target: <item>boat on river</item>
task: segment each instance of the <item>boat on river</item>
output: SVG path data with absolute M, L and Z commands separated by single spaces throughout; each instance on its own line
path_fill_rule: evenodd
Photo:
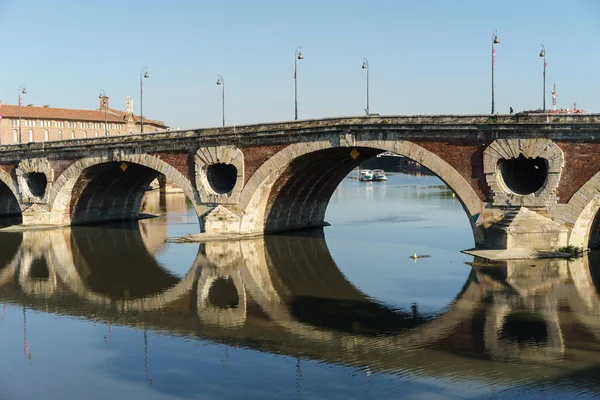
M 371 172 L 373 173 L 372 178 L 373 181 L 387 181 L 387 177 L 384 171 L 380 169 L 376 169 Z
M 363 169 L 365 170 L 359 170 L 359 181 L 372 181 L 373 179 L 373 171 L 372 171 L 368 169 Z

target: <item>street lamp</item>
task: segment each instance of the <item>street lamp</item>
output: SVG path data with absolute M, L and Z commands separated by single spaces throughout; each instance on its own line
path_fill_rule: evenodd
M 496 63 L 496 45 L 500 43 L 500 42 L 497 36 L 497 30 L 494 30 L 492 38 L 492 92 L 491 90 L 492 98 L 492 104 L 491 115 L 495 114 L 495 109 L 494 88 L 494 71 Z
M 21 116 L 22 98 L 21 94 L 25 95 L 27 92 L 25 86 L 25 84 L 21 84 L 19 87 L 18 94 L 18 101 L 19 101 L 18 105 L 18 109 L 19 127 L 18 125 L 19 131 L 19 143 L 23 142 L 22 141 L 21 130 Z
M 221 86 L 222 92 L 222 125 L 225 126 L 225 111 L 224 113 L 225 105 L 225 101 L 224 88 L 225 90 L 224 80 L 222 76 L 220 75 L 218 75 L 218 79 L 216 83 L 217 85 Z
M 540 46 L 542 46 L 541 51 L 539 55 L 543 60 L 543 110 L 545 113 L 546 109 L 546 83 L 545 85 L 546 79 L 546 65 L 547 67 L 545 48 L 543 44 Z
M 297 87 L 297 78 L 298 60 L 302 60 L 304 57 L 303 58 L 301 47 L 298 47 L 295 52 L 295 69 L 294 73 L 295 89 L 295 120 L 298 120 L 298 106 Z
M 99 98 L 103 100 L 104 113 L 105 119 L 105 136 L 108 136 L 107 114 L 107 98 L 106 94 L 104 90 L 100 89 L 100 93 Z
M 366 70 L 366 107 L 365 111 L 367 116 L 371 115 L 370 114 L 369 109 L 369 64 L 367 59 L 363 57 L 362 69 Z
M 147 67 L 145 67 L 141 70 L 140 75 L 140 109 L 141 133 L 143 133 L 143 80 L 144 78 L 148 79 L 150 77 L 147 71 Z

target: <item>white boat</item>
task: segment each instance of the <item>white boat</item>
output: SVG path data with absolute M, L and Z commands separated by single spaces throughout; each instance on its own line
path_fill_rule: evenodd
M 387 177 L 384 171 L 380 169 L 377 169 L 372 171 L 372 180 L 375 181 L 387 181 Z
M 359 170 L 359 180 L 362 181 L 372 181 L 373 179 L 373 172 L 370 170 L 367 169 L 363 170 Z

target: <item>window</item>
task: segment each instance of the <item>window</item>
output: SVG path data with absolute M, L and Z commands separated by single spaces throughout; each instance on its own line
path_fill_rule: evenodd
M 98 137 L 99 135 L 98 131 L 95 131 L 95 137 Z
M 44 133 L 44 141 L 48 141 L 49 139 L 49 134 L 48 130 L 45 130 Z
M 83 138 L 87 138 L 87 133 L 85 130 L 83 133 Z
M 62 140 L 62 130 L 59 130 L 58 133 L 58 140 Z
M 33 130 L 30 129 L 28 134 L 29 142 L 33 142 Z
M 16 129 L 14 129 L 13 132 L 13 142 L 16 143 L 18 142 L 18 134 Z
M 73 131 L 71 131 L 71 139 L 75 139 L 75 132 Z

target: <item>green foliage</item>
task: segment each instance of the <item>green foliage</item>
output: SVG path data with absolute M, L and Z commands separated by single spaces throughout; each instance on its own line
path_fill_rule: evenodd
M 570 244 L 569 245 L 562 247 L 559 248 L 558 251 L 564 253 L 572 254 L 573 255 L 580 254 L 584 251 L 581 248 Z

